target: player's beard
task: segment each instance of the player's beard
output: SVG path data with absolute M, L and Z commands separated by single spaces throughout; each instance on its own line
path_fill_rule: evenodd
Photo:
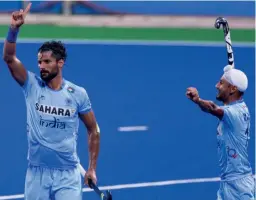
M 220 90 L 218 90 L 218 92 L 216 96 L 216 98 L 218 101 L 222 101 L 222 95 Z
M 218 101 L 222 101 L 222 97 L 219 95 L 217 95 L 216 98 Z
M 216 99 L 221 102 L 222 102 L 226 101 L 227 97 L 226 93 L 223 91 L 218 91 L 218 94 L 216 95 Z
M 51 72 L 50 72 L 46 70 L 42 70 L 40 73 L 41 79 L 45 81 L 45 82 L 49 82 L 57 76 L 59 72 L 59 69 L 56 65 L 56 68 Z

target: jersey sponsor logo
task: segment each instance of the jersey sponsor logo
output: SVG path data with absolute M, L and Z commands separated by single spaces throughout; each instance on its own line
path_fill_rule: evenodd
M 235 149 L 231 148 L 228 146 L 226 147 L 228 156 L 234 158 L 234 159 L 237 158 L 238 155 Z
M 53 106 L 46 105 L 37 103 L 35 105 L 36 110 L 42 113 L 46 114 L 59 116 L 70 117 L 74 114 L 76 110 L 74 109 L 68 108 L 64 108 Z
M 55 117 L 53 117 L 53 120 L 51 120 L 47 119 L 47 120 L 42 118 L 42 116 L 40 116 L 40 123 L 39 121 L 40 126 L 45 127 L 51 128 L 64 129 L 66 128 L 66 124 L 65 122 L 61 122 L 60 120 Z
M 41 100 L 45 100 L 45 96 L 43 95 L 41 95 L 39 99 Z

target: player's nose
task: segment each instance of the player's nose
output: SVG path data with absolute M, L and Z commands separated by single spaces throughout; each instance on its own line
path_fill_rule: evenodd
M 215 86 L 218 90 L 219 87 L 219 84 L 218 82 Z
M 45 69 L 44 65 L 41 63 L 42 64 L 38 64 L 38 66 L 40 70 L 41 71 Z

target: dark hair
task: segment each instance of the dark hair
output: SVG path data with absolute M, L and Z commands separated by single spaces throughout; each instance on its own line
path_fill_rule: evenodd
M 64 45 L 61 41 L 48 41 L 44 43 L 43 43 L 41 47 L 38 50 L 38 54 L 39 52 L 52 51 L 52 55 L 57 61 L 63 59 L 65 61 L 67 57 L 67 54 L 66 49 Z

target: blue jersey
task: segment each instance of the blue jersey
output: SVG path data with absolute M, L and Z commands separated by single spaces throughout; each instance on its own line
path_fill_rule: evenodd
M 217 130 L 218 151 L 220 171 L 222 180 L 234 180 L 243 177 L 247 175 L 252 174 L 252 170 L 248 158 L 248 154 L 247 150 L 249 138 L 250 128 L 250 116 L 248 108 L 242 99 L 241 100 L 221 107 L 224 111 L 224 116 L 219 122 Z
M 88 113 L 91 109 L 91 104 L 85 89 L 63 79 L 61 90 L 56 91 L 49 88 L 41 78 L 28 71 L 27 74 L 27 79 L 25 83 L 22 87 L 26 102 L 27 112 L 27 124 L 28 150 L 28 159 L 29 163 L 35 166 L 43 166 L 52 168 L 65 169 L 76 167 L 79 162 L 79 158 L 77 154 L 77 138 L 79 123 L 79 113 Z

